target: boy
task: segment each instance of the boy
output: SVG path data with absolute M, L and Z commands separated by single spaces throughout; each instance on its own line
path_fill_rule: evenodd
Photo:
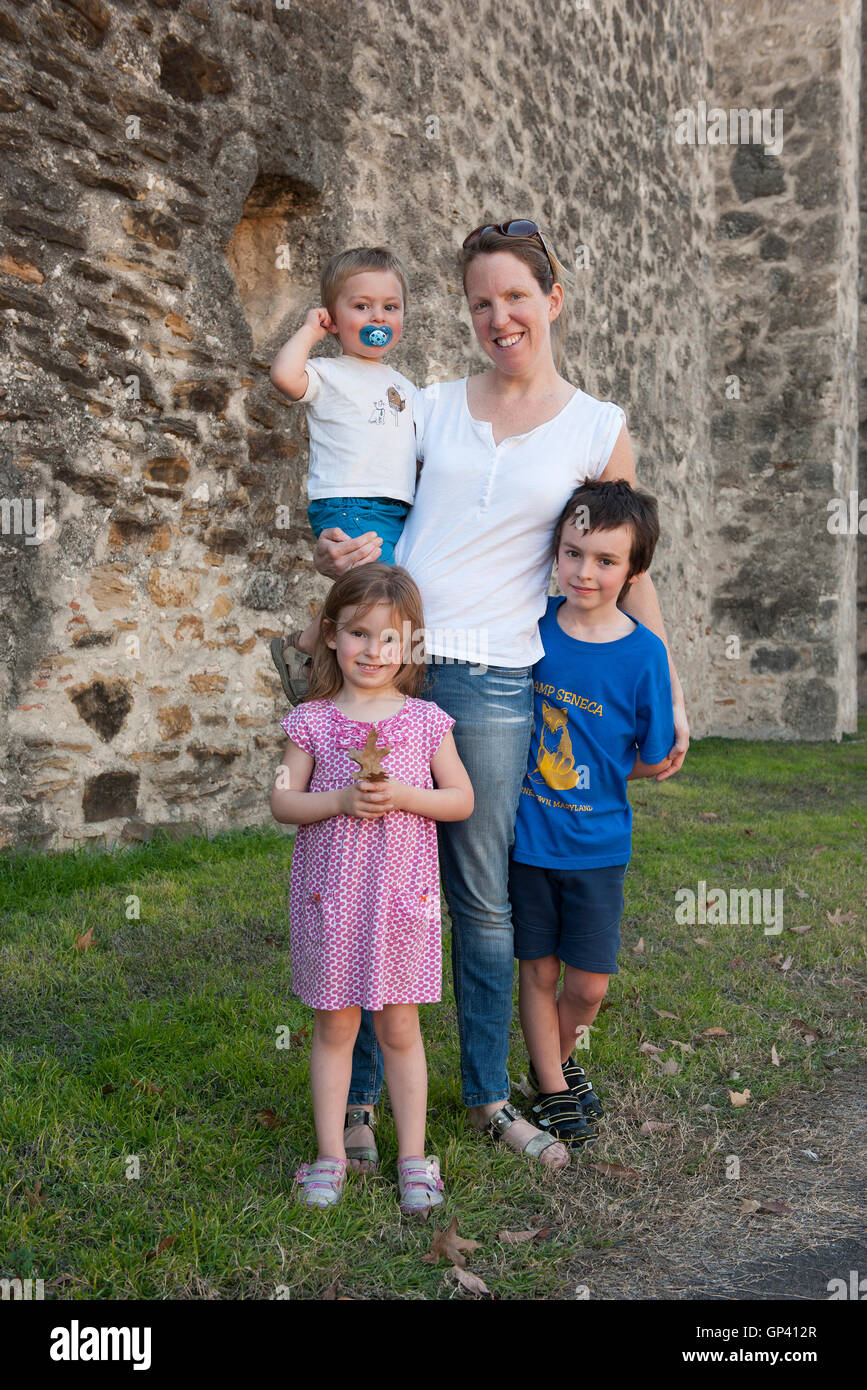
M 584 1038 L 598 1011 L 616 964 L 625 872 L 631 851 L 631 811 L 625 790 L 629 777 L 654 775 L 665 769 L 674 738 L 668 658 L 663 641 L 616 606 L 650 564 L 659 533 L 656 500 L 624 483 L 595 481 L 575 489 L 557 523 L 554 541 L 562 597 L 550 598 L 539 629 L 546 653 L 534 667 L 534 729 L 518 813 L 509 884 L 519 971 L 520 1018 L 531 1060 L 530 1081 L 539 1091 L 532 1113 L 539 1127 L 565 1142 L 584 1144 L 595 1137 L 602 1106 L 583 1070 L 571 1056 L 576 1037 Z M 561 964 L 565 966 L 562 992 L 556 996 Z
M 351 538 L 371 532 L 382 538 L 381 562 L 394 564 L 394 549 L 416 490 L 416 454 L 413 414 L 414 386 L 405 376 L 384 364 L 381 358 L 400 340 L 407 303 L 406 275 L 397 257 L 383 247 L 360 247 L 339 253 L 326 264 L 321 277 L 321 306 L 309 310 L 301 327 L 280 349 L 270 369 L 271 380 L 285 395 L 306 405 L 310 444 L 308 483 L 308 520 L 317 538 L 325 528 L 338 527 Z M 320 623 L 318 618 L 304 630 L 271 641 L 271 652 L 288 699 L 294 705 L 306 695 L 309 658 L 315 648 Z M 342 356 L 308 359 L 312 347 L 331 333 L 339 339 Z

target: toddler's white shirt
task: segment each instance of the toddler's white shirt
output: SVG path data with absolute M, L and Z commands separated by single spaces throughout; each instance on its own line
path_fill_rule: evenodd
M 413 399 L 417 391 L 412 382 L 383 361 L 361 362 L 346 356 L 334 358 L 320 357 L 307 360 L 308 388 L 301 400 L 307 408 L 310 449 L 307 491 L 310 500 L 339 496 L 362 497 L 386 497 L 413 503 L 416 478 L 416 444 L 413 423 Z
M 466 403 L 466 379 L 428 386 L 415 393 L 415 415 L 418 455 L 424 461 L 415 500 L 396 548 L 396 562 L 409 570 L 421 590 L 429 653 L 510 669 L 530 665 L 544 655 L 537 622 L 545 612 L 553 559 L 553 529 L 574 487 L 603 473 L 626 416 L 613 402 L 602 402 L 578 389 L 554 419 L 495 445 L 491 423 L 474 420 Z

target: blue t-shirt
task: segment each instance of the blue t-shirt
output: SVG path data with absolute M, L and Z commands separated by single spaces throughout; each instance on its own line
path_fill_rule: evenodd
M 626 791 L 626 780 L 638 752 L 644 762 L 654 764 L 666 758 L 674 743 L 672 700 L 667 652 L 661 640 L 639 622 L 626 637 L 607 643 L 588 643 L 569 636 L 558 624 L 557 611 L 566 598 L 552 597 L 538 627 L 546 654 L 534 665 L 534 726 L 526 774 L 519 801 L 513 857 L 516 861 L 545 867 L 581 869 L 623 864 L 630 859 L 632 814 Z

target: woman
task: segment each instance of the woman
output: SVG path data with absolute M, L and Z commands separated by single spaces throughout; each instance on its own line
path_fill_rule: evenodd
M 534 222 L 515 221 L 479 229 L 466 237 L 461 256 L 464 286 L 476 336 L 493 367 L 468 379 L 426 387 L 416 398 L 416 424 L 422 473 L 396 558 L 415 577 L 424 601 L 431 680 L 425 693 L 455 719 L 454 738 L 476 792 L 475 811 L 468 820 L 438 827 L 442 880 L 453 928 L 452 947 L 461 1050 L 463 1096 L 472 1124 L 519 1152 L 559 1168 L 569 1162 L 565 1147 L 524 1120 L 508 1104 L 507 1060 L 512 1009 L 513 939 L 507 890 L 508 858 L 532 726 L 532 664 L 542 655 L 537 626 L 548 596 L 553 525 L 573 488 L 586 476 L 635 481 L 634 457 L 622 409 L 584 394 L 559 375 L 551 342 L 559 355 L 563 329 L 562 267 Z M 382 1078 L 382 1064 L 367 1017 L 356 1045 L 345 1142 L 356 1167 L 371 1168 L 377 1160 L 371 1127 Z M 334 577 L 379 557 L 381 542 L 373 532 L 352 540 L 337 530 L 322 532 L 315 551 L 316 569 Z M 646 573 L 634 584 L 623 608 L 665 640 L 662 618 L 652 581 Z M 688 748 L 688 729 L 680 683 L 671 665 L 676 740 L 666 777 L 679 770 Z

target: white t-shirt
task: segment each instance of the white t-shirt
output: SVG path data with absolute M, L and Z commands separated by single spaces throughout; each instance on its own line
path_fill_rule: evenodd
M 416 477 L 416 446 L 413 422 L 413 400 L 417 388 L 405 377 L 382 361 L 360 362 L 344 355 L 336 358 L 321 357 L 307 360 L 308 388 L 301 400 L 306 405 L 310 447 L 307 493 L 310 500 L 339 496 L 364 497 L 386 497 L 413 503 Z
M 408 569 L 419 586 L 424 606 L 427 651 L 434 654 L 510 669 L 530 665 L 544 655 L 537 622 L 545 611 L 553 558 L 553 528 L 573 488 L 603 472 L 625 419 L 623 409 L 578 390 L 553 419 L 495 445 L 491 423 L 474 420 L 467 406 L 466 379 L 426 387 L 415 394 L 415 417 L 418 453 L 423 462 L 415 499 L 396 549 L 396 561 Z

